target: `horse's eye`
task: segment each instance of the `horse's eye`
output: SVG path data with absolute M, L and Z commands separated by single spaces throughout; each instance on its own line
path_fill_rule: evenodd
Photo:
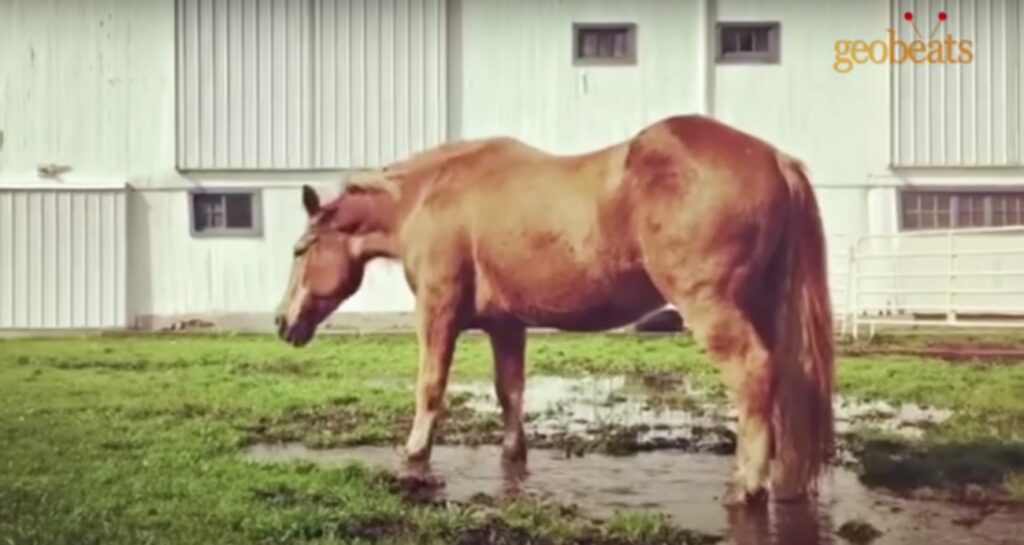
M 296 258 L 302 255 L 307 251 L 314 241 L 316 237 L 309 236 L 305 237 L 298 242 L 293 250 L 293 254 Z
M 335 232 L 347 234 L 352 234 L 356 226 L 354 222 L 350 219 L 341 219 L 333 225 L 333 229 Z

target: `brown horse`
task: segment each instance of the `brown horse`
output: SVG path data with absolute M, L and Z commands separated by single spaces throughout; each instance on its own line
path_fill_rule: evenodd
M 420 356 L 414 422 L 405 447 L 408 460 L 428 460 L 437 416 L 442 405 L 455 343 L 461 330 L 480 329 L 489 336 L 493 350 L 496 390 L 504 416 L 504 458 L 524 461 L 526 453 L 522 411 L 526 328 L 533 326 L 576 331 L 598 331 L 623 326 L 668 303 L 675 305 L 719 367 L 739 414 L 736 470 L 725 503 L 744 502 L 770 494 L 776 499 L 806 499 L 829 464 L 833 447 L 833 321 L 827 283 L 825 240 L 816 200 L 801 163 L 765 142 L 704 116 L 680 116 L 660 120 L 617 145 L 580 155 L 552 155 L 510 138 L 490 138 L 445 144 L 349 181 L 341 195 L 325 205 L 311 188 L 303 187 L 303 202 L 309 218 L 308 228 L 295 247 L 292 276 L 276 319 L 281 337 L 298 347 L 310 341 L 319 323 L 359 288 L 366 262 L 378 257 L 400 260 L 416 302 Z

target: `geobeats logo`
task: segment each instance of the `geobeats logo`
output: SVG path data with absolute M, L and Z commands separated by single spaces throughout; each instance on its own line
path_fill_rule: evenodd
M 907 62 L 918 64 L 964 64 L 974 62 L 973 40 L 958 40 L 947 34 L 944 39 L 931 39 L 948 19 L 947 13 L 941 10 L 937 15 L 937 22 L 933 27 L 928 39 L 924 39 L 914 23 L 913 12 L 908 11 L 903 14 L 904 20 L 910 23 L 917 38 L 910 41 L 895 38 L 895 31 L 891 28 L 887 29 L 887 40 L 878 39 L 870 42 L 863 40 L 837 40 L 834 45 L 835 56 L 833 66 L 834 70 L 839 73 L 849 73 L 856 65 L 870 62 L 875 64 L 892 63 L 901 64 Z

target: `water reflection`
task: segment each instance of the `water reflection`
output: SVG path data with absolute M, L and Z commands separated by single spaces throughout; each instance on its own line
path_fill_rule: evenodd
M 820 510 L 812 503 L 806 502 L 798 503 L 770 503 L 757 507 L 736 507 L 727 509 L 728 533 L 732 543 L 739 545 L 819 545 L 834 543 L 832 522 L 828 510 Z
M 394 470 L 413 483 L 416 493 L 424 498 L 469 501 L 482 495 L 504 497 L 525 495 L 578 506 L 590 516 L 607 517 L 622 509 L 667 514 L 681 527 L 727 536 L 727 542 L 737 545 L 831 545 L 846 542 L 835 535 L 838 525 L 851 520 L 865 520 L 883 533 L 872 545 L 923 543 L 930 545 L 976 544 L 981 536 L 988 543 L 1024 544 L 1024 512 L 1005 509 L 988 515 L 971 529 L 953 522 L 976 513 L 969 507 L 904 500 L 867 490 L 849 472 L 837 470 L 819 498 L 814 502 L 772 503 L 758 507 L 725 508 L 719 501 L 731 472 L 732 457 L 661 450 L 620 457 L 589 454 L 568 459 L 560 451 L 531 449 L 527 465 L 502 463 L 499 447 L 435 446 L 430 463 L 404 463 L 397 448 L 373 446 L 315 451 L 296 444 L 279 445 L 254 445 L 246 454 L 251 459 L 263 462 L 303 460 L 334 467 L 358 463 Z

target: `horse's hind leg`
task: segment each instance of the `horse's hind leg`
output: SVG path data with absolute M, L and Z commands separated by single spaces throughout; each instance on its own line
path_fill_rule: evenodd
M 737 408 L 738 416 L 736 467 L 733 485 L 725 499 L 725 503 L 741 503 L 763 496 L 768 477 L 772 435 L 771 420 L 773 405 L 773 372 L 770 352 L 745 313 L 728 299 L 717 296 L 713 293 L 697 293 L 681 302 L 682 308 L 686 309 L 687 319 L 699 342 L 703 344 L 719 366 L 726 385 Z
M 523 396 L 525 385 L 525 349 L 526 331 L 522 326 L 494 327 L 488 330 L 493 353 L 496 394 L 502 409 L 504 424 L 503 457 L 508 462 L 523 462 L 526 458 L 526 442 L 523 424 Z
M 737 285 L 736 278 L 726 278 L 704 283 L 688 282 L 685 288 L 682 281 L 663 277 L 661 285 L 678 287 L 667 290 L 666 298 L 679 308 L 698 341 L 705 347 L 721 370 L 723 379 L 738 410 L 738 422 L 736 468 L 732 484 L 723 501 L 727 504 L 744 503 L 765 497 L 772 446 L 773 374 L 771 352 L 752 321 L 751 315 L 725 286 Z

